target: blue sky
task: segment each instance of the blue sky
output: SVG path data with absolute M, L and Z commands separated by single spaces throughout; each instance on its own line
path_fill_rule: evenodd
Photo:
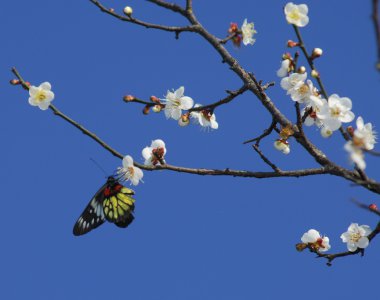
M 203 105 L 225 97 L 224 89 L 238 89 L 242 84 L 207 43 L 195 34 L 183 33 L 177 41 L 173 34 L 141 28 L 121 22 L 102 13 L 88 1 L 21 1 L 4 1 L 0 12 L 2 44 L 0 67 L 0 85 L 2 104 L 0 123 L 1 155 L 0 181 L 2 188 L 0 295 L 5 299 L 146 299 L 150 300 L 193 299 L 276 299 L 280 298 L 375 299 L 374 287 L 378 285 L 379 241 L 375 240 L 368 249 L 364 258 L 350 257 L 335 261 L 331 269 L 308 253 L 297 253 L 293 247 L 308 228 L 315 228 L 328 235 L 334 252 L 346 250 L 339 237 L 351 222 L 376 226 L 376 217 L 355 207 L 349 200 L 355 198 L 367 203 L 378 202 L 378 196 L 332 176 L 266 180 L 220 177 L 205 177 L 161 171 L 145 174 L 144 183 L 136 187 L 136 220 L 124 231 L 109 223 L 80 238 L 72 236 L 72 226 L 92 196 L 105 180 L 104 175 L 89 159 L 94 158 L 110 173 L 122 163 L 80 132 L 48 111 L 44 112 L 27 104 L 28 93 L 7 83 L 13 77 L 9 69 L 15 65 L 24 77 L 33 84 L 50 81 L 56 96 L 54 103 L 61 110 L 94 132 L 117 150 L 142 162 L 141 150 L 157 137 L 165 140 L 168 150 L 167 161 L 172 164 L 193 167 L 228 168 L 269 171 L 250 146 L 242 145 L 242 141 L 260 134 L 270 121 L 270 116 L 252 95 L 246 94 L 216 111 L 219 127 L 218 131 L 205 132 L 195 125 L 181 128 L 172 120 L 168 122 L 162 114 L 141 115 L 141 105 L 123 103 L 122 96 L 131 94 L 144 98 L 154 95 L 161 97 L 170 89 L 185 85 L 185 93 Z M 301 30 L 308 48 L 322 47 L 325 55 L 316 62 L 328 92 L 352 98 L 354 113 L 378 127 L 379 108 L 379 75 L 374 68 L 376 52 L 369 0 L 360 3 L 331 1 L 327 4 L 315 0 L 303 1 L 309 5 L 310 24 Z M 287 39 L 296 39 L 293 30 L 284 19 L 282 8 L 286 1 L 194 1 L 194 9 L 201 23 L 217 36 L 224 37 L 230 22 L 254 21 L 258 34 L 254 47 L 226 47 L 244 67 L 265 82 L 275 81 L 276 85 L 267 92 L 281 110 L 294 120 L 293 104 L 280 87 L 276 74 Z M 143 1 L 108 1 L 103 3 L 120 11 L 127 4 L 133 7 L 135 16 L 148 21 L 175 25 L 186 24 L 181 18 Z M 317 166 L 294 142 L 288 157 L 272 149 L 274 135 L 262 143 L 263 150 L 284 170 Z M 337 163 L 349 168 L 341 137 L 337 135 L 328 140 L 322 139 L 315 128 L 307 128 L 307 134 Z M 377 178 L 380 165 L 379 158 L 367 157 L 368 175 Z

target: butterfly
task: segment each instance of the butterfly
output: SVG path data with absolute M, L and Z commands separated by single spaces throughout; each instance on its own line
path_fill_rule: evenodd
M 126 228 L 134 219 L 133 213 L 134 211 L 134 204 L 135 200 L 132 196 L 134 195 L 134 191 L 121 185 L 113 176 L 109 176 L 106 183 L 101 187 L 93 197 L 75 224 L 73 230 L 73 234 L 77 236 L 85 234 L 103 224 L 106 220 L 122 228 Z

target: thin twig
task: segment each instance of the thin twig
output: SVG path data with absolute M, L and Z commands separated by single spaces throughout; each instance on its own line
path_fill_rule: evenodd
M 239 89 L 234 91 L 228 90 L 226 90 L 226 93 L 228 93 L 228 96 L 216 102 L 206 105 L 198 107 L 194 107 L 190 109 L 189 108 L 189 112 L 196 111 L 209 110 L 213 110 L 218 106 L 226 104 L 230 102 L 238 96 L 242 94 L 248 90 L 248 88 L 244 85 Z
M 258 145 L 257 144 L 253 144 L 252 146 L 254 150 L 258 153 L 261 159 L 273 169 L 276 173 L 280 173 L 281 171 L 278 167 L 267 158 L 260 149 Z
M 168 26 L 151 23 L 145 22 L 135 18 L 131 16 L 124 16 L 119 14 L 114 11 L 107 8 L 97 0 L 90 0 L 93 4 L 97 6 L 101 11 L 114 17 L 120 20 L 142 26 L 146 28 L 150 28 L 155 29 L 167 31 L 176 33 L 176 37 L 178 37 L 179 33 L 186 31 L 191 32 L 195 31 L 196 29 L 194 25 L 188 26 L 179 27 L 177 26 Z
M 259 146 L 260 141 L 267 136 L 271 134 L 271 132 L 275 129 L 277 122 L 273 117 L 272 120 L 272 121 L 269 127 L 266 129 L 264 131 L 261 135 L 255 138 L 248 140 L 242 143 L 245 144 L 253 142 L 256 142 L 256 145 Z
M 372 0 L 372 18 L 375 31 L 375 35 L 377 47 L 377 57 L 376 67 L 380 72 L 380 24 L 378 14 L 379 14 L 378 11 L 379 1 L 377 0 Z
M 327 259 L 327 265 L 330 266 L 332 265 L 332 261 L 336 259 L 337 258 L 355 255 L 359 254 L 364 257 L 364 249 L 359 248 L 355 251 L 351 252 L 349 251 L 332 254 L 327 254 L 316 251 L 309 247 L 310 251 L 311 251 L 317 254 L 317 258 L 323 258 Z M 380 232 L 380 222 L 379 222 L 376 227 L 371 233 L 368 237 L 369 241 L 371 242 Z

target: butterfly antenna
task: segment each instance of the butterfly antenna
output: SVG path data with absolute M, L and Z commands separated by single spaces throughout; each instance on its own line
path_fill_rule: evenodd
M 106 177 L 108 177 L 108 174 L 107 173 L 101 165 L 96 161 L 92 158 L 89 159 L 103 172 Z

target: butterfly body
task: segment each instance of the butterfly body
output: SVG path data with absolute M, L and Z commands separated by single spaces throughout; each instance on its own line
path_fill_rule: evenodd
M 91 200 L 75 224 L 73 230 L 73 234 L 77 236 L 85 234 L 101 225 L 106 221 L 113 223 L 117 226 L 123 228 L 127 227 L 132 222 L 134 218 L 133 214 L 135 201 L 133 197 L 134 191 L 123 186 L 113 177 L 113 176 L 109 176 L 107 181 L 97 192 Z

